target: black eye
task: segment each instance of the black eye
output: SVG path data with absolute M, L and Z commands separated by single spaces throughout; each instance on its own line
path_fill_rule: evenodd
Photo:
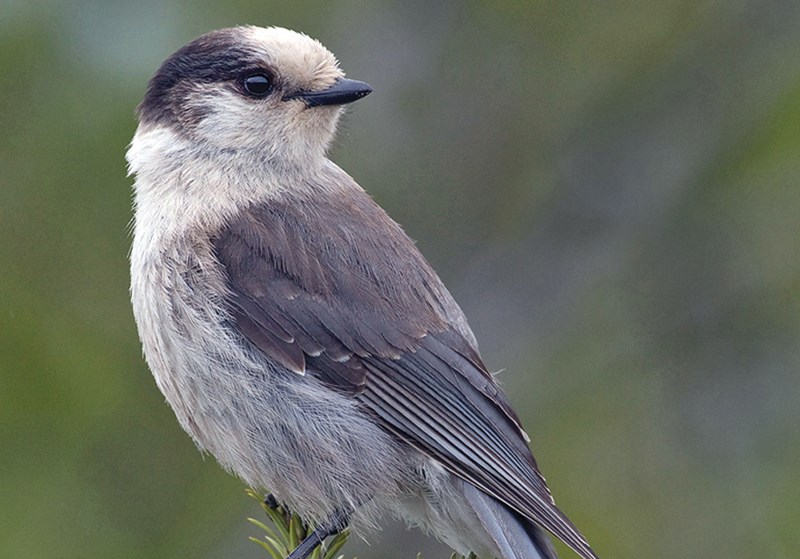
M 249 94 L 256 97 L 262 97 L 268 94 L 272 88 L 272 84 L 269 76 L 265 74 L 253 74 L 245 77 L 242 82 L 245 91 Z

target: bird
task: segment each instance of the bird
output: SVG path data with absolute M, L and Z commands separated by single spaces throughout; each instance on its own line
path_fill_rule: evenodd
M 347 78 L 334 55 L 314 38 L 279 27 L 240 26 L 208 32 L 176 51 L 156 70 L 137 109 L 138 127 L 125 155 L 133 184 L 133 236 L 130 257 L 132 307 L 147 364 L 178 421 L 197 446 L 250 486 L 268 488 L 275 500 L 319 527 L 290 558 L 302 559 L 326 537 L 348 527 L 365 534 L 390 516 L 437 537 L 459 553 L 504 559 L 549 559 L 557 557 L 547 531 L 585 559 L 597 557 L 582 534 L 556 505 L 529 447 L 529 438 L 492 372 L 487 368 L 462 310 L 404 230 L 347 174 L 326 156 L 345 106 L 373 92 L 367 83 Z

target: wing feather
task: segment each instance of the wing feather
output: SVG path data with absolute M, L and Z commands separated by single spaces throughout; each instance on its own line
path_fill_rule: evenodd
M 583 537 L 555 504 L 527 444 L 527 438 L 511 406 L 465 333 L 463 316 L 447 316 L 443 309 L 457 308 L 437 277 L 402 231 L 364 194 L 346 207 L 333 197 L 318 199 L 312 207 L 302 208 L 297 200 L 279 207 L 253 207 L 233 221 L 213 239 L 216 255 L 227 277 L 231 315 L 243 338 L 268 357 L 293 372 L 315 375 L 337 390 L 351 393 L 390 433 L 439 461 L 445 468 L 556 535 L 586 559 L 596 557 Z M 311 219 L 319 227 L 302 226 Z M 353 217 L 343 224 L 341 215 Z

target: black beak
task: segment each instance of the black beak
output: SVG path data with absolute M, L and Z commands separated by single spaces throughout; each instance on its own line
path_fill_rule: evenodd
M 337 105 L 348 104 L 364 97 L 373 91 L 372 87 L 367 84 L 367 83 L 355 80 L 340 78 L 332 86 L 322 91 L 308 92 L 300 92 L 284 98 L 285 100 L 296 99 L 300 99 L 304 100 L 307 106 L 311 107 L 327 105 Z

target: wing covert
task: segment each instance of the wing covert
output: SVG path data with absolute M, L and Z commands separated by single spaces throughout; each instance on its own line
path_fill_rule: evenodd
M 367 196 L 357 208 L 327 208 L 333 214 L 354 216 L 344 226 L 328 215 L 312 216 L 319 227 L 310 229 L 308 215 L 299 215 L 296 205 L 251 208 L 233 221 L 214 239 L 215 252 L 227 278 L 230 315 L 245 339 L 266 356 L 294 372 L 315 375 L 335 389 L 351 393 L 390 433 L 438 460 L 447 469 L 556 535 L 585 558 L 595 557 L 582 535 L 556 506 L 530 452 L 518 419 L 466 335 L 450 322 L 444 309 L 454 306 L 440 280 L 398 227 Z

